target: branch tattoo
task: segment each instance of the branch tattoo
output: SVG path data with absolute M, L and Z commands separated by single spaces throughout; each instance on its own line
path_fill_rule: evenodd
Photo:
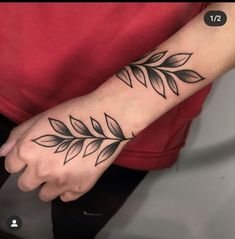
M 163 60 L 165 55 L 166 55 L 167 51 L 156 53 L 152 52 L 148 53 L 143 57 L 120 69 L 120 71 L 116 73 L 116 77 L 117 77 L 130 87 L 133 88 L 132 81 L 130 73 L 134 76 L 135 79 L 147 88 L 147 78 L 151 86 L 155 91 L 157 93 L 166 99 L 165 85 L 164 80 L 166 81 L 168 85 L 171 90 L 175 95 L 179 95 L 179 91 L 176 79 L 178 79 L 186 83 L 195 83 L 200 81 L 204 79 L 200 74 L 193 70 L 188 69 L 176 70 L 171 70 L 182 66 L 189 60 L 193 53 L 180 53 L 172 55 Z
M 125 137 L 123 131 L 117 121 L 105 113 L 104 113 L 107 126 L 109 130 L 113 137 L 109 137 L 105 134 L 101 125 L 98 121 L 91 117 L 90 118 L 92 127 L 95 134 L 91 132 L 85 124 L 81 120 L 77 119 L 70 115 L 70 123 L 73 129 L 79 136 L 74 135 L 68 127 L 62 122 L 56 119 L 49 118 L 50 125 L 51 125 L 55 132 L 59 134 L 59 135 L 50 134 L 44 135 L 32 140 L 35 143 L 41 146 L 46 147 L 56 147 L 55 153 L 59 153 L 67 151 L 65 157 L 64 161 L 64 165 L 81 153 L 82 149 L 85 148 L 83 153 L 83 157 L 93 154 L 101 148 L 101 150 L 97 156 L 95 166 L 105 161 L 114 154 L 121 142 L 132 139 L 134 136 L 133 132 L 131 138 Z M 103 142 L 108 141 L 108 145 L 102 148 Z

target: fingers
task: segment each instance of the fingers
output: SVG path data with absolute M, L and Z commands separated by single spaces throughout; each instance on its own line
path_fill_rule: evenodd
M 83 194 L 75 192 L 69 191 L 66 192 L 62 194 L 61 193 L 60 199 L 65 202 L 73 201 L 77 199 L 83 195 Z
M 36 176 L 37 175 L 33 169 L 28 166 L 27 167 L 25 170 L 18 179 L 18 181 L 17 183 L 20 190 L 26 192 L 31 191 L 35 189 L 40 186 L 43 182 L 44 181 Z
M 9 136 L 8 140 L 7 140 L 8 142 L 3 144 L 0 149 L 0 152 L 1 156 L 6 156 L 11 150 L 17 142 L 17 138 L 12 138 L 12 136 Z
M 9 136 L 6 142 L 2 145 L 0 149 L 0 153 L 2 156 L 6 156 L 12 149 L 19 139 L 24 131 L 23 130 L 24 128 L 17 127 L 15 128 L 11 131 Z
M 54 183 L 50 182 L 46 182 L 42 187 L 39 193 L 39 198 L 43 201 L 47 202 L 52 200 L 58 197 L 59 196 L 62 201 L 67 202 L 75 200 L 82 196 L 85 193 L 81 193 L 72 191 L 66 191 L 66 187 L 64 186 L 59 186 Z
M 26 163 L 22 161 L 16 153 L 16 147 L 14 147 L 13 150 L 10 151 L 10 153 L 8 153 L 6 158 L 5 161 L 5 168 L 7 172 L 12 173 L 16 173 L 22 170 L 26 165 Z
M 65 189 L 65 186 L 59 186 L 57 185 L 53 182 L 46 182 L 42 187 L 39 193 L 39 198 L 43 201 L 47 202 L 52 200 L 56 198 L 60 195 L 64 193 Z
M 38 117 L 39 115 L 36 116 L 26 121 L 20 125 L 16 127 L 12 130 L 11 131 L 9 136 L 6 142 L 1 146 L 0 151 L 0 155 L 2 156 L 6 156 L 12 149 L 19 139 L 33 124 Z

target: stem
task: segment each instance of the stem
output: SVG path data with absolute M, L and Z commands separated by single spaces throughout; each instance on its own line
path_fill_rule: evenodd
M 133 139 L 135 137 L 125 138 L 127 137 L 121 138 L 117 138 L 105 137 L 107 136 L 103 137 L 99 137 L 93 136 L 95 137 L 89 136 L 87 137 L 74 137 L 74 139 L 96 139 L 111 140 L 120 140 L 121 141 Z
M 159 69 L 159 67 L 162 67 L 160 65 L 154 66 L 152 66 L 152 67 L 147 64 L 131 64 L 129 65 L 136 66 L 143 66 L 147 68 L 150 67 L 148 68 L 153 68 L 162 72 L 173 73 L 174 73 L 174 72 L 167 70 L 163 69 Z
M 174 73 L 174 72 L 167 70 L 156 68 L 158 70 L 162 72 L 173 73 Z

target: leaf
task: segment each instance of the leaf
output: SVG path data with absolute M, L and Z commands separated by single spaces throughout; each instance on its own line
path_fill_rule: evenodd
M 178 67 L 184 65 L 189 59 L 193 53 L 178 53 L 180 54 L 175 54 L 167 58 L 159 67 Z
M 147 52 L 147 53 L 140 57 L 136 58 L 136 60 L 135 60 L 130 64 L 142 64 L 146 61 L 143 61 L 146 57 L 152 54 L 153 50 L 152 48 L 151 50 Z
M 77 156 L 81 151 L 83 147 L 84 141 L 84 139 L 81 139 L 79 140 L 72 145 L 67 152 L 64 163 L 64 165 L 71 160 Z
M 113 119 L 113 118 L 109 116 L 105 113 L 105 117 L 107 125 L 111 133 L 115 136 L 121 139 L 125 139 L 125 137 L 121 128 L 117 122 L 117 121 Z
M 148 56 L 152 54 L 156 49 L 157 51 L 157 47 L 153 48 L 152 50 L 152 47 L 150 51 L 149 51 L 141 57 L 136 59 L 136 60 L 131 63 L 133 64 L 138 63 L 141 64 L 145 62 L 142 62 L 143 60 L 144 59 Z
M 95 139 L 86 146 L 85 151 L 83 157 L 85 157 L 93 153 L 98 150 L 101 145 L 103 141 L 103 139 Z
M 32 140 L 34 142 L 42 146 L 47 147 L 53 147 L 61 143 L 61 142 L 65 139 L 55 135 L 44 135 L 40 137 Z
M 173 72 L 178 78 L 184 82 L 189 83 L 195 83 L 204 79 L 206 79 L 200 75 L 196 72 L 192 70 L 180 70 L 178 71 Z
M 144 64 L 148 64 L 155 63 L 161 59 L 166 53 L 166 51 L 164 52 L 157 53 L 153 55 L 148 59 L 146 60 Z
M 93 118 L 91 116 L 90 119 L 91 117 L 91 122 L 94 130 L 98 133 L 104 136 L 105 136 L 105 135 L 101 126 L 99 122 Z
M 66 136 L 73 136 L 70 131 L 64 123 L 60 121 L 55 119 L 49 118 L 49 121 L 52 127 L 56 132 Z
M 136 79 L 142 84 L 146 87 L 147 87 L 146 82 L 145 76 L 143 71 L 142 71 L 140 67 L 138 67 L 135 65 L 130 65 L 130 67 Z
M 178 87 L 175 80 L 174 79 L 170 74 L 164 72 L 164 74 L 166 78 L 168 84 L 171 90 L 177 95 L 179 95 L 178 88 Z
M 166 98 L 165 93 L 165 89 L 163 81 L 159 74 L 154 70 L 149 67 L 146 67 L 149 78 L 149 80 L 152 86 L 156 92 L 165 98 Z
M 116 150 L 118 147 L 121 141 L 116 141 L 118 142 L 115 142 L 105 147 L 100 153 L 97 158 L 95 166 L 96 166 L 101 163 L 108 159 Z
M 86 126 L 82 121 L 74 118 L 75 117 L 70 116 L 70 120 L 71 124 L 76 131 L 81 134 L 87 136 L 93 136 L 92 134 Z
M 72 141 L 72 138 L 71 140 L 67 140 L 61 143 L 57 148 L 55 152 L 56 153 L 62 152 L 66 150 L 69 146 Z
M 126 69 L 125 67 L 123 68 L 117 73 L 116 74 L 117 77 L 125 83 L 132 88 L 133 87 L 132 84 L 131 79 L 129 73 Z

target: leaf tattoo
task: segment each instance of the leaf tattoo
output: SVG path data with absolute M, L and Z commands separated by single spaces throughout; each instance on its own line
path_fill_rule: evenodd
M 163 57 L 165 57 L 163 56 L 167 53 L 165 52 L 160 52 L 162 53 L 158 53 L 153 55 L 148 59 L 147 60 L 146 62 L 145 60 L 145 64 L 150 64 L 154 63 L 159 60 Z
M 70 120 L 71 124 L 75 130 L 76 131 L 81 134 L 87 136 L 92 136 L 91 132 L 89 130 L 84 123 L 80 120 L 75 119 L 74 117 L 70 116 Z
M 190 70 L 178 70 L 180 71 L 175 71 L 175 75 L 181 80 L 187 83 L 194 83 L 199 81 L 203 79 L 197 72 Z
M 142 69 L 141 68 L 141 67 L 133 65 L 130 65 L 130 67 L 136 79 L 142 84 L 146 87 L 147 87 L 146 82 L 145 74 L 144 73 Z
M 126 84 L 132 88 L 132 83 L 130 75 L 128 71 L 126 70 L 128 69 L 123 68 L 115 75 Z
M 68 150 L 66 154 L 65 160 L 64 163 L 65 164 L 77 156 L 81 151 L 84 143 L 84 139 L 80 139 L 76 141 Z
M 42 146 L 47 147 L 52 147 L 56 146 L 62 142 L 63 142 L 64 138 L 60 137 L 56 135 L 45 135 L 43 136 L 42 136 L 34 140 L 33 141 Z
M 151 52 L 147 53 L 144 57 L 140 58 L 129 65 L 124 67 L 117 72 L 115 75 L 133 89 L 131 74 L 133 75 L 135 79 L 147 88 L 147 79 L 151 86 L 157 94 L 161 95 L 162 97 L 166 99 L 165 83 L 164 82 L 168 85 L 170 89 L 175 95 L 179 95 L 179 90 L 177 84 L 177 80 L 187 83 L 195 83 L 206 79 L 194 70 L 186 69 L 175 71 L 171 70 L 183 66 L 189 60 L 193 53 L 178 53 L 170 56 L 163 60 L 164 56 L 166 55 L 167 51 L 157 53 Z M 161 62 L 160 64 L 156 65 L 160 60 Z
M 168 85 L 173 92 L 177 95 L 179 95 L 178 88 L 177 84 L 175 80 L 169 73 L 165 72 L 166 82 L 167 80 Z
M 118 138 L 121 139 L 125 138 L 125 137 L 120 126 L 119 125 L 116 120 L 115 120 L 111 117 L 106 114 L 105 113 L 105 117 L 107 125 L 111 133 Z
M 118 142 L 115 142 L 107 146 L 102 150 L 98 156 L 96 163 L 96 165 L 103 162 L 111 156 L 112 156 L 114 152 L 115 152 L 119 145 L 121 141 L 116 141 Z
M 90 116 L 91 120 L 91 121 L 93 128 L 97 133 L 102 135 L 105 136 L 105 135 L 101 126 L 99 122 L 91 117 Z
M 97 151 L 101 145 L 103 141 L 103 139 L 96 139 L 94 140 L 87 145 L 84 153 L 83 157 L 87 156 Z
M 56 153 L 62 152 L 66 150 L 69 146 L 72 141 L 73 140 L 66 140 L 68 141 L 64 140 L 57 148 L 55 152 Z
M 192 53 L 178 53 L 180 54 L 175 54 L 167 58 L 160 66 L 163 67 L 171 67 L 169 68 L 178 67 L 184 65 L 189 59 L 191 57 Z
M 52 127 L 57 133 L 67 136 L 73 136 L 70 131 L 65 124 L 60 121 L 55 119 L 49 118 L 49 121 Z
M 158 73 L 151 68 L 149 67 L 146 68 L 148 73 L 149 79 L 150 82 L 155 91 L 163 97 L 165 98 L 166 97 L 165 94 L 165 87 L 162 79 Z
M 64 165 L 81 153 L 84 147 L 84 152 L 82 157 L 85 157 L 94 153 L 101 149 L 96 159 L 95 166 L 105 161 L 114 154 L 121 142 L 134 138 L 134 135 L 132 131 L 132 137 L 126 138 L 121 127 L 115 119 L 108 115 L 109 114 L 104 113 L 106 125 L 113 137 L 109 137 L 105 134 L 103 129 L 100 123 L 94 118 L 90 117 L 92 127 L 95 134 L 85 125 L 85 123 L 78 119 L 77 119 L 70 115 L 70 122 L 72 129 L 80 136 L 77 136 L 71 132 L 71 130 L 62 122 L 56 119 L 48 118 L 49 122 L 53 129 L 57 133 L 61 136 L 51 134 L 43 135 L 31 141 L 41 146 L 46 147 L 57 147 L 54 153 L 66 152 L 64 161 Z M 108 143 L 102 150 L 101 147 L 104 141 L 107 141 Z

